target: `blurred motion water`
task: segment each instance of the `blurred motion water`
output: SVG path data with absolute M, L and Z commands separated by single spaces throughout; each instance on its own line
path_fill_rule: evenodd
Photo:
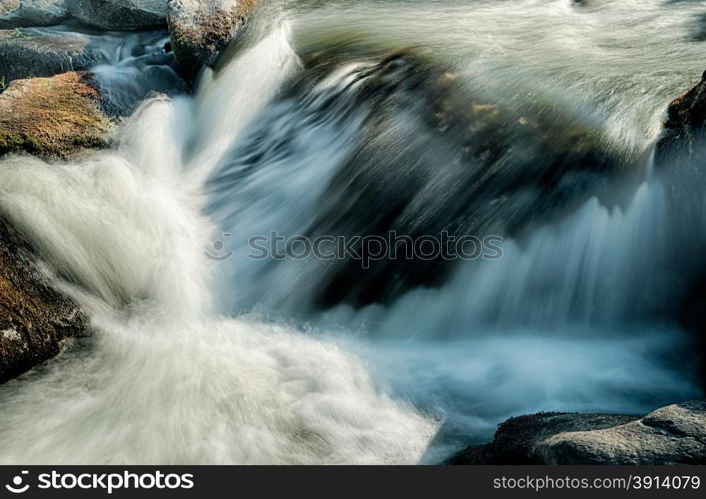
M 679 168 L 655 172 L 651 152 L 667 102 L 693 84 L 702 71 L 703 43 L 693 31 L 706 10 L 702 2 L 596 1 L 582 7 L 567 0 L 330 0 L 272 1 L 259 8 L 244 38 L 203 75 L 194 96 L 153 96 L 140 104 L 122 128 L 118 146 L 76 163 L 51 164 L 27 157 L 5 158 L 0 167 L 0 208 L 38 247 L 48 273 L 91 314 L 94 334 L 52 362 L 0 388 L 0 435 L 3 463 L 436 463 L 461 446 L 489 439 L 495 425 L 509 416 L 543 410 L 643 413 L 660 405 L 702 395 L 696 339 L 679 326 L 676 262 L 689 253 L 673 242 L 689 237 L 677 220 L 703 216 L 700 205 L 675 197 L 664 181 L 680 178 Z M 382 261 L 365 270 L 355 261 L 249 259 L 249 238 L 269 234 L 353 237 L 394 231 L 410 235 L 502 235 L 502 259 L 455 262 Z M 108 92 L 114 88 L 124 109 L 132 109 L 151 85 L 164 85 L 163 74 L 145 73 L 132 54 L 97 69 Z M 215 240 L 229 257 L 212 259 Z M 140 74 L 139 92 L 124 84 Z

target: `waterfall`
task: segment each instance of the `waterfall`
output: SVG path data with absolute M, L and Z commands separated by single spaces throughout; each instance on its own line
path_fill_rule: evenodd
M 212 307 L 209 260 L 203 255 L 212 230 L 211 223 L 200 214 L 200 189 L 185 159 L 182 137 L 194 118 L 213 124 L 214 142 L 220 142 L 234 124 L 207 113 L 220 112 L 209 92 L 224 92 L 229 82 L 216 79 L 192 102 L 156 98 L 142 105 L 123 129 L 120 147 L 75 164 L 53 164 L 25 157 L 9 158 L 0 170 L 2 207 L 16 225 L 35 242 L 66 290 L 90 313 L 94 335 L 88 347 L 66 352 L 45 372 L 36 372 L 0 388 L 2 400 L 0 431 L 3 463 L 238 463 L 242 464 L 389 463 L 417 463 L 435 433 L 438 422 L 378 390 L 361 362 L 332 343 L 308 337 L 296 328 L 262 323 L 252 319 L 222 317 Z M 262 58 L 274 44 L 287 42 L 267 38 L 232 63 L 235 69 L 263 65 Z M 256 86 L 228 97 L 240 117 L 257 107 Z M 263 102 L 277 90 L 277 80 L 272 87 L 260 87 Z M 281 69 L 281 61 L 275 53 L 268 72 Z M 226 73 L 219 78 L 239 79 L 244 75 Z
M 336 0 L 331 2 L 284 2 L 260 12 L 255 27 L 200 78 L 192 96 L 174 83 L 175 74 L 166 61 L 151 75 L 140 71 L 165 40 L 158 32 L 117 42 L 117 34 L 106 35 L 107 62 L 94 68 L 104 92 L 122 117 L 115 146 L 71 161 L 50 161 L 16 155 L 0 160 L 0 210 L 37 248 L 40 268 L 90 315 L 91 331 L 50 362 L 0 387 L 0 464 L 406 464 L 438 462 L 466 444 L 486 441 L 501 420 L 527 412 L 555 410 L 642 413 L 663 404 L 701 396 L 695 341 L 676 318 L 675 262 L 699 249 L 680 250 L 674 241 L 692 237 L 683 220 L 700 220 L 702 199 L 676 200 L 670 187 L 680 173 L 657 173 L 648 159 L 664 105 L 701 70 L 702 51 L 682 38 L 695 7 L 655 1 L 604 2 L 581 12 L 563 0 L 428 2 Z M 365 270 L 353 260 L 251 258 L 253 236 L 352 236 L 395 231 L 413 235 L 498 235 L 501 257 L 455 261 L 382 261 Z

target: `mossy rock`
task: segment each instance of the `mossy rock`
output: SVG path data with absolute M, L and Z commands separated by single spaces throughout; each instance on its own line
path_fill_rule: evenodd
M 108 144 L 113 125 L 101 108 L 101 97 L 92 73 L 69 72 L 49 78 L 36 78 L 14 81 L 0 96 L 0 155 L 15 152 L 25 152 L 43 157 L 56 158 L 68 158 L 87 148 L 104 147 Z

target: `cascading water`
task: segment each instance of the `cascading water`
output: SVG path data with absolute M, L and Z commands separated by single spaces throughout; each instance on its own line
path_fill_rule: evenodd
M 198 184 L 191 182 L 193 171 L 183 166 L 179 127 L 192 117 L 190 104 L 158 98 L 141 107 L 126 126 L 119 150 L 102 153 L 82 164 L 54 165 L 26 158 L 9 159 L 2 167 L 2 205 L 14 223 L 36 241 L 42 253 L 92 317 L 96 335 L 89 348 L 66 353 L 46 373 L 38 372 L 2 388 L 2 462 L 143 463 L 387 463 L 417 461 L 434 433 L 436 422 L 377 391 L 361 363 L 334 345 L 310 338 L 294 329 L 241 318 L 220 318 L 210 305 L 208 260 L 204 255 L 211 227 L 199 214 Z M 276 55 L 268 68 L 262 59 L 262 46 L 256 46 L 239 60 L 246 66 L 257 63 L 273 73 L 282 67 Z M 252 109 L 258 73 L 254 75 L 236 109 Z M 228 132 L 228 123 L 215 122 L 213 131 L 216 136 Z M 259 87 L 264 97 L 273 95 L 279 82 L 272 81 L 272 87 Z M 195 103 L 197 117 L 210 102 L 207 97 Z M 226 87 L 232 82 L 215 80 L 211 85 Z M 268 38 L 261 42 L 268 49 L 273 41 Z M 286 44 L 280 32 L 277 43 Z M 242 80 L 243 73 L 230 76 Z M 209 126 L 210 114 L 202 123 Z
M 261 11 L 243 48 L 226 55 L 216 72 L 205 74 L 194 96 L 151 96 L 123 124 L 118 146 L 75 163 L 52 164 L 26 157 L 11 157 L 0 164 L 0 209 L 36 246 L 49 274 L 90 314 L 93 332 L 50 363 L 0 388 L 0 463 L 409 463 L 438 461 L 462 445 L 487 439 L 497 423 L 510 416 L 540 410 L 639 412 L 700 395 L 692 340 L 669 315 L 669 240 L 674 219 L 693 207 L 673 203 L 646 158 L 665 103 L 687 86 L 700 69 L 700 51 L 688 33 L 698 6 L 643 2 L 603 2 L 582 11 L 563 0 L 416 2 L 418 1 L 288 2 Z M 368 283 L 362 273 L 346 280 L 350 266 L 313 259 L 282 261 L 248 259 L 248 238 L 276 231 L 285 235 L 354 234 L 393 227 L 419 234 L 440 229 L 503 231 L 502 258 L 453 263 L 438 277 L 409 277 L 423 262 L 376 267 Z M 141 82 L 130 77 L 147 62 L 130 53 L 96 70 L 117 108 L 127 112 L 154 87 L 163 87 L 169 64 Z M 513 115 L 501 106 L 521 113 L 500 133 L 467 126 Z M 213 240 L 222 240 L 231 257 L 217 262 L 206 255 Z M 463 196 L 474 188 L 484 200 L 474 205 Z M 334 284 L 349 291 L 321 301 Z M 433 48 L 436 53 L 417 55 L 415 44 Z M 484 146 L 491 140 L 503 145 L 498 152 Z M 448 80 L 459 88 L 448 98 Z M 157 35 L 145 44 L 160 46 Z M 681 57 L 668 56 L 675 45 Z

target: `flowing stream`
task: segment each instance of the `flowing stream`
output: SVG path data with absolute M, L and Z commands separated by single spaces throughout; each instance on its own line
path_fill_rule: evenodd
M 243 40 L 201 77 L 193 96 L 180 94 L 168 67 L 141 73 L 144 57 L 156 59 L 163 40 L 150 33 L 138 58 L 129 50 L 96 69 L 99 79 L 125 117 L 115 147 L 66 164 L 17 155 L 0 161 L 0 209 L 36 244 L 46 272 L 90 314 L 92 331 L 53 360 L 0 388 L 0 463 L 394 464 L 435 463 L 469 443 L 488 441 L 496 424 L 511 416 L 544 410 L 642 413 L 668 403 L 701 396 L 695 341 L 675 317 L 673 264 L 676 240 L 690 237 L 675 220 L 703 215 L 701 203 L 673 198 L 668 187 L 679 171 L 656 174 L 650 155 L 668 101 L 697 82 L 703 67 L 705 3 L 652 0 L 597 0 L 584 7 L 565 0 L 331 0 L 271 1 L 257 11 Z M 347 261 L 249 259 L 249 238 L 277 232 L 287 235 L 346 235 L 378 233 L 391 228 L 426 235 L 443 230 L 503 235 L 502 257 L 435 265 L 419 261 L 377 265 L 365 273 Z M 493 126 L 497 114 L 514 117 L 511 126 Z M 166 87 L 169 95 L 149 93 Z

